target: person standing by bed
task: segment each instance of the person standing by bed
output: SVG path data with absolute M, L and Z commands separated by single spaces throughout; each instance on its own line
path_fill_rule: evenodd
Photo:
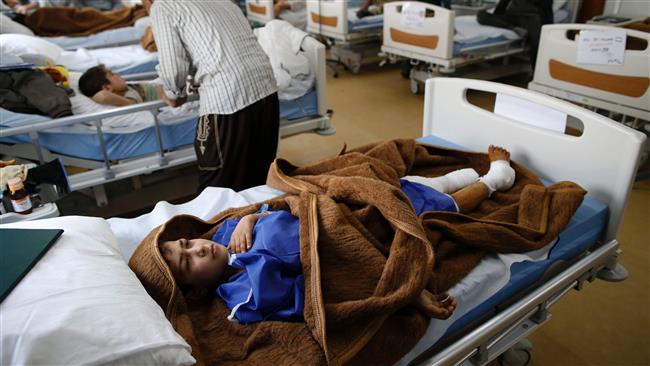
M 174 107 L 183 104 L 186 99 L 185 85 L 188 74 L 199 85 L 200 103 L 199 119 L 194 144 L 200 171 L 199 190 L 209 186 L 225 187 L 240 190 L 265 183 L 267 171 L 276 154 L 279 135 L 279 105 L 276 82 L 269 59 L 259 44 L 241 10 L 231 1 L 162 1 L 144 0 L 143 4 L 151 16 L 153 33 L 159 52 L 158 74 L 164 86 L 164 98 L 169 105 Z

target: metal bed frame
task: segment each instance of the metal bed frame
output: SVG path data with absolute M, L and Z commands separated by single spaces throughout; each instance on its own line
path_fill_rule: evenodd
M 646 137 L 639 132 L 612 123 L 606 118 L 566 102 L 516 87 L 478 80 L 447 78 L 429 79 L 426 84 L 423 136 L 435 135 L 446 140 L 461 144 L 466 148 L 478 151 L 489 143 L 509 147 L 514 160 L 522 162 L 535 171 L 544 172 L 542 178 L 552 180 L 570 179 L 577 182 L 588 190 L 588 194 L 608 204 L 610 212 L 606 229 L 601 239 L 567 268 L 458 340 L 437 353 L 433 347 L 419 355 L 411 364 L 430 365 L 485 365 L 505 352 L 530 354 L 530 346 L 524 338 L 550 319 L 550 307 L 572 289 L 581 290 L 586 283 L 599 279 L 615 282 L 624 280 L 629 272 L 617 261 L 622 252 L 616 237 L 632 184 L 641 149 Z M 499 116 L 470 104 L 463 95 L 470 89 L 515 96 L 562 111 L 585 122 L 581 139 L 559 136 L 517 123 L 513 120 Z M 618 152 L 616 160 L 606 160 L 611 151 L 604 151 L 598 147 L 600 141 L 615 141 Z M 584 159 L 570 152 L 575 149 L 588 150 L 591 162 Z M 607 172 L 597 173 L 594 167 L 601 162 L 608 164 Z M 531 154 L 548 144 L 544 154 Z M 574 168 L 576 163 L 584 164 L 579 171 Z M 565 164 L 553 163 L 564 158 Z M 628 157 L 622 162 L 618 162 L 620 157 Z M 522 365 L 528 361 L 522 356 Z
M 415 1 L 401 1 L 384 4 L 383 44 L 381 50 L 387 62 L 395 63 L 401 60 L 409 60 L 412 66 L 409 77 L 411 93 L 418 94 L 421 90 L 421 84 L 430 78 L 440 76 L 461 76 L 488 80 L 515 74 L 531 71 L 528 63 L 510 63 L 510 56 L 522 54 L 528 50 L 525 40 L 508 40 L 485 45 L 463 48 L 459 56 L 453 56 L 455 11 L 429 4 Z M 401 29 L 401 9 L 410 3 L 417 3 L 424 7 L 434 17 L 425 17 L 424 28 L 416 30 L 417 34 L 411 33 L 409 29 Z M 436 37 L 437 45 L 430 48 L 393 39 L 391 28 L 414 38 Z M 501 65 L 492 64 L 488 67 L 476 69 L 468 67 L 497 59 L 503 59 Z
M 98 206 L 105 206 L 108 201 L 103 185 L 110 182 L 149 173 L 158 170 L 189 164 L 196 160 L 193 144 L 169 151 L 164 150 L 160 129 L 159 109 L 167 105 L 162 101 L 154 101 L 130 106 L 118 108 L 108 111 L 76 116 L 72 116 L 36 124 L 11 128 L 3 128 L 0 132 L 0 137 L 29 134 L 32 142 L 31 154 L 24 145 L 14 146 L 0 145 L 0 153 L 8 155 L 12 154 L 29 159 L 33 159 L 43 163 L 46 157 L 52 155 L 40 146 L 38 133 L 48 129 L 83 123 L 89 123 L 95 126 L 104 162 L 91 161 L 63 156 L 64 162 L 88 168 L 88 171 L 71 175 L 69 179 L 71 190 L 75 191 L 92 187 Z M 153 115 L 158 149 L 157 153 L 124 160 L 114 163 L 109 159 L 102 126 L 102 120 L 115 116 L 129 114 L 140 111 L 150 111 Z M 323 135 L 334 135 L 336 131 L 331 122 L 332 111 L 326 108 L 325 47 L 313 38 L 307 36 L 302 46 L 305 54 L 316 73 L 316 88 L 318 99 L 318 115 L 292 120 L 280 119 L 280 137 L 284 137 L 310 131 Z M 126 80 L 145 80 L 155 78 L 156 73 L 143 73 L 125 76 Z

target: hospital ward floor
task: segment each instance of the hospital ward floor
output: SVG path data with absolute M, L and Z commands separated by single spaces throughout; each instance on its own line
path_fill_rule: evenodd
M 636 182 L 626 210 L 619 236 L 623 251 L 621 260 L 630 273 L 629 278 L 621 283 L 594 282 L 586 285 L 580 292 L 572 291 L 551 308 L 552 319 L 529 338 L 533 345 L 531 365 L 650 365 L 650 180 Z M 421 135 L 423 107 L 423 95 L 411 95 L 408 81 L 401 78 L 398 68 L 364 67 L 358 76 L 341 70 L 337 79 L 328 75 L 328 104 L 334 111 L 332 120 L 337 130 L 334 136 L 322 136 L 311 133 L 292 136 L 281 140 L 278 155 L 300 166 L 338 153 L 345 144 L 351 147 L 390 138 L 415 138 Z M 131 184 L 127 181 L 107 186 L 109 204 L 98 209 L 93 198 L 75 192 L 59 204 L 62 214 L 78 214 L 108 217 L 117 216 L 132 217 L 149 211 L 156 201 L 163 200 L 179 203 L 191 198 L 194 188 L 196 168 L 192 166 L 181 169 L 182 174 L 153 174 Z M 516 77 L 501 81 L 525 87 L 525 80 Z M 479 96 L 477 104 L 491 104 L 490 98 Z

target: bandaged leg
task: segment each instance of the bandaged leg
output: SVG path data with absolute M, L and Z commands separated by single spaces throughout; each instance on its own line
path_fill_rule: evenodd
M 491 161 L 490 168 L 487 174 L 480 178 L 479 181 L 485 184 L 488 188 L 490 195 L 496 191 L 504 191 L 510 188 L 514 184 L 515 178 L 515 170 L 510 166 L 509 159 L 509 153 L 503 149 L 490 146 L 490 156 L 492 160 L 495 156 L 500 158 Z
M 406 176 L 402 178 L 409 181 L 425 185 L 434 189 L 440 192 L 449 194 L 457 191 L 478 181 L 479 177 L 477 172 L 473 169 L 467 168 L 465 169 L 457 170 L 440 177 L 431 178 L 419 176 Z

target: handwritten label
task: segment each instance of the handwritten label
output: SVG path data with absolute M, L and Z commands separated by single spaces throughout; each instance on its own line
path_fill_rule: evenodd
M 405 28 L 423 28 L 425 19 L 426 11 L 424 4 L 412 3 L 407 4 L 403 5 L 401 15 L 401 26 Z
M 625 52 L 626 40 L 626 31 L 623 29 L 613 29 L 605 31 L 584 30 L 575 38 L 578 45 L 576 62 L 580 64 L 619 65 L 623 65 Z

